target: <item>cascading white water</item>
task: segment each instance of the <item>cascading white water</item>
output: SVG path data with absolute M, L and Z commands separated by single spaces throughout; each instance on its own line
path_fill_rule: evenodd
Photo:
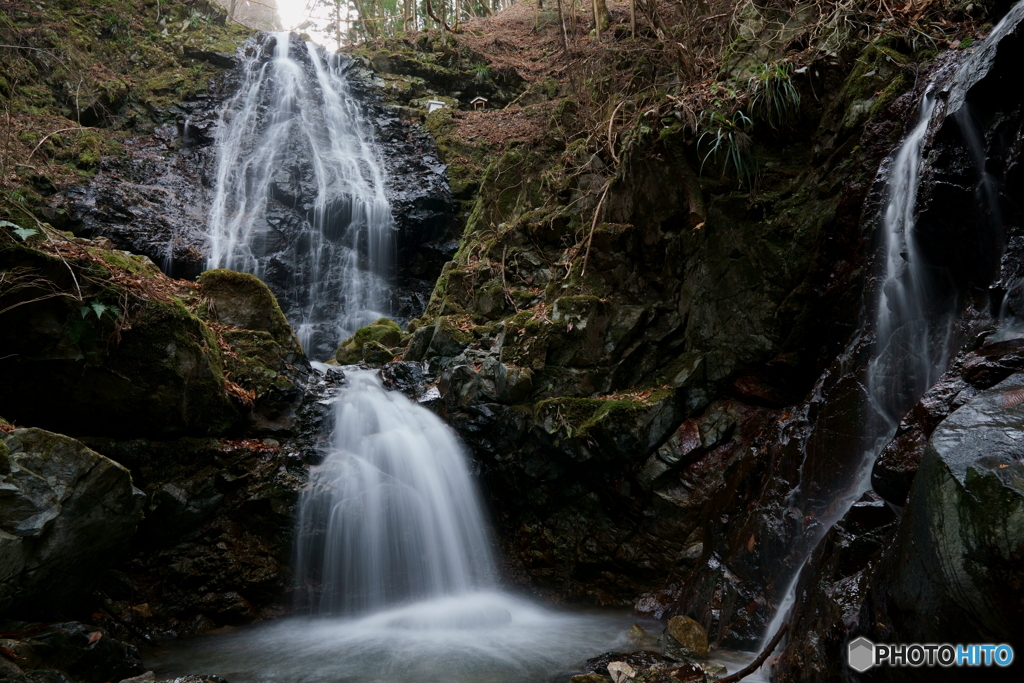
M 292 44 L 289 33 L 272 33 L 273 59 L 266 60 L 259 46 L 252 47 L 242 66 L 244 77 L 238 93 L 224 106 L 217 138 L 217 170 L 209 226 L 210 251 L 206 265 L 252 273 L 278 287 L 278 296 L 308 355 L 325 357 L 348 333 L 382 316 L 388 301 L 387 277 L 394 245 L 391 207 L 385 195 L 385 178 L 372 146 L 372 137 L 344 78 L 340 57 L 324 55 L 313 43 Z M 301 225 L 269 208 L 273 201 L 299 210 Z
M 432 413 L 397 392 L 385 391 L 375 373 L 368 371 L 347 372 L 347 386 L 334 400 L 335 416 L 332 450 L 325 461 L 311 471 L 311 485 L 300 500 L 297 575 L 319 583 L 313 603 L 320 613 L 353 613 L 377 610 L 410 600 L 465 594 L 494 588 L 494 563 L 482 508 L 461 446 L 451 429 Z M 465 618 L 487 617 L 472 613 Z
M 915 235 L 915 210 L 923 159 L 923 146 L 936 104 L 934 93 L 929 89 L 921 100 L 918 122 L 899 148 L 889 172 L 886 203 L 882 218 L 881 233 L 884 241 L 885 275 L 879 291 L 875 324 L 875 349 L 868 371 L 868 394 L 877 411 L 887 422 L 884 428 L 867 427 L 883 433 L 868 435 L 878 438 L 893 430 L 907 404 L 917 399 L 934 383 L 946 368 L 949 352 L 949 332 L 953 317 L 935 313 L 936 306 L 928 279 L 928 272 Z M 862 480 L 860 488 L 866 491 L 868 480 Z M 861 470 L 871 471 L 869 461 Z

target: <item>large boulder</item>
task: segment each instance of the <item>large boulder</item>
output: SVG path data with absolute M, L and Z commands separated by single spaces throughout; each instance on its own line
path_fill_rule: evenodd
M 974 398 L 943 421 L 932 435 L 912 487 L 896 544 L 875 577 L 872 615 L 885 615 L 868 621 L 880 629 L 879 638 L 899 638 L 901 642 L 977 642 L 1008 643 L 1019 651 L 1024 645 L 1020 624 L 1024 618 L 1024 565 L 1024 432 L 1024 373 L 1017 373 Z
M 223 366 L 217 337 L 188 304 L 189 286 L 168 280 L 147 258 L 55 240 L 36 249 L 16 244 L 0 244 L 0 271 L 22 276 L 22 285 L 0 291 L 0 310 L 7 309 L 0 325 L 0 411 L 12 422 L 35 425 L 66 434 L 169 435 L 179 433 L 222 433 L 238 420 L 238 411 L 226 390 Z
M 0 440 L 0 613 L 16 613 L 30 609 L 33 617 L 48 613 L 60 613 L 86 597 L 92 585 L 134 533 L 143 515 L 144 494 L 135 488 L 127 469 L 69 437 L 34 428 L 15 430 Z
M 204 316 L 216 328 L 230 351 L 222 355 L 226 378 L 249 392 L 250 410 L 247 416 L 250 428 L 260 432 L 274 433 L 294 431 L 297 425 L 296 410 L 302 399 L 300 376 L 309 370 L 307 360 L 300 343 L 270 289 L 254 275 L 216 268 L 202 273 L 199 278 L 201 293 L 207 305 Z
M 302 356 L 301 346 L 272 292 L 260 279 L 253 275 L 224 269 L 214 269 L 203 273 L 198 277 L 203 294 L 211 304 L 210 317 L 231 326 L 248 330 L 268 333 L 274 343 L 278 344 L 288 355 L 289 363 Z

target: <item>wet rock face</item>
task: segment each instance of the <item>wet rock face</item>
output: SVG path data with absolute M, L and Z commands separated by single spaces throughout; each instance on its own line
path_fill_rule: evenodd
M 989 388 L 1013 373 L 1024 369 L 1024 340 L 1012 339 L 985 344 L 976 350 L 962 353 L 955 359 L 949 371 L 926 393 L 915 407 L 904 417 L 895 436 L 878 457 L 872 470 L 872 487 L 892 505 L 903 506 L 927 446 L 928 440 L 937 426 L 953 412 L 971 400 L 981 391 Z
M 91 601 L 91 589 L 126 546 L 143 516 L 144 495 L 134 485 L 127 469 L 71 438 L 39 429 L 19 429 L 0 439 L 0 522 L 0 616 L 28 614 L 35 618 L 60 612 Z
M 815 550 L 801 574 L 796 593 L 798 597 L 789 618 L 790 627 L 788 644 L 774 666 L 775 679 L 781 683 L 808 680 L 835 680 L 836 670 L 845 667 L 847 642 L 863 632 L 860 626 L 862 598 L 870 589 L 874 570 L 895 533 L 899 522 L 894 512 L 874 492 L 867 492 L 828 533 Z
M 845 680 L 845 644 L 861 635 L 877 642 L 1003 642 L 1022 647 L 1018 622 L 1024 615 L 1020 594 L 1023 536 L 1020 531 L 1024 497 L 1021 440 L 1024 417 L 1017 399 L 1024 384 L 1024 375 L 1017 373 L 991 388 L 971 395 L 935 427 L 924 452 L 901 520 L 873 496 L 858 503 L 825 537 L 800 577 L 789 642 L 774 669 L 779 682 Z M 863 681 L 919 681 L 913 669 L 876 669 L 862 676 Z M 962 681 L 962 671 L 935 668 L 928 673 L 931 681 Z M 1017 680 L 1017 672 L 992 668 L 985 676 L 994 681 Z
M 389 179 L 386 191 L 391 206 L 396 228 L 396 280 L 392 295 L 392 318 L 407 320 L 419 315 L 425 309 L 436 278 L 458 246 L 459 230 L 444 164 L 432 139 L 417 121 L 403 117 L 396 109 L 376 104 L 377 95 L 368 89 L 357 87 L 355 91 L 371 106 L 369 110 L 374 127 L 381 157 Z
M 205 229 L 210 200 L 209 187 L 215 161 L 210 145 L 217 124 L 219 100 L 214 97 L 179 104 L 177 122 L 156 127 L 152 134 L 128 138 L 123 144 L 123 155 L 103 158 L 93 181 L 65 193 L 64 214 L 50 216 L 54 224 L 88 238 L 103 236 L 111 239 L 119 248 L 146 255 L 173 277 L 193 278 L 204 269 L 206 246 Z
M 90 445 L 131 468 L 136 482 L 146 496 L 145 519 L 131 543 L 126 558 L 104 577 L 101 587 L 119 619 L 158 636 L 204 631 L 215 626 L 243 623 L 280 614 L 290 576 L 288 568 L 293 525 L 293 508 L 299 492 L 306 482 L 306 467 L 295 441 L 246 439 L 236 440 L 185 439 L 166 441 L 91 439 Z M 120 632 L 120 626 L 112 621 L 107 626 Z M 121 635 L 134 638 L 132 631 Z

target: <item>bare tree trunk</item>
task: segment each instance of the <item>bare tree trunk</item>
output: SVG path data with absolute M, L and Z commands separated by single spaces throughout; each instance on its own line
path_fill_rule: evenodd
M 562 0 L 557 0 L 558 17 L 562 30 L 564 52 L 567 58 L 569 54 L 569 46 L 566 25 L 562 5 Z
M 335 38 L 338 45 L 340 47 L 342 43 L 341 38 L 341 21 L 340 10 L 341 4 L 340 0 L 335 0 Z
M 630 0 L 630 17 L 631 35 L 634 40 L 637 36 L 636 29 L 636 0 Z
M 592 0 L 592 7 L 594 22 L 595 35 L 597 42 L 601 42 L 601 33 L 609 27 L 610 22 L 610 18 L 605 0 Z
M 610 15 L 607 7 L 606 0 L 596 0 L 597 12 L 600 22 L 601 31 L 609 30 L 610 25 Z

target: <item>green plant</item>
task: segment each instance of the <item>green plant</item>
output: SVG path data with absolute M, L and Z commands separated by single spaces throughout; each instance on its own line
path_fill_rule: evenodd
M 488 64 L 482 62 L 471 65 L 475 75 L 474 76 L 476 80 L 481 82 L 491 77 L 491 71 Z
M 757 173 L 757 165 L 752 153 L 752 141 L 747 131 L 753 126 L 753 122 L 742 110 L 736 110 L 730 117 L 716 110 L 706 110 L 698 116 L 697 128 L 700 133 L 697 143 L 698 153 L 701 157 L 700 173 L 703 174 L 704 167 L 710 158 L 717 162 L 721 156 L 723 175 L 732 167 L 741 185 L 753 186 Z M 702 146 L 706 150 L 701 154 Z
M 96 300 L 95 300 L 85 305 L 81 306 L 79 312 L 82 318 L 87 317 L 90 312 L 94 313 L 97 319 L 101 319 L 104 313 L 109 313 L 111 317 L 116 317 L 118 309 L 116 307 L 108 305 Z
M 0 220 L 0 227 L 7 228 L 13 232 L 23 241 L 27 241 L 29 237 L 36 235 L 39 232 L 33 228 L 24 228 L 13 222 L 5 220 Z
M 787 61 L 761 64 L 749 80 L 751 114 L 768 124 L 771 128 L 778 129 L 794 119 L 798 115 L 800 104 L 800 95 L 792 81 L 792 64 Z

